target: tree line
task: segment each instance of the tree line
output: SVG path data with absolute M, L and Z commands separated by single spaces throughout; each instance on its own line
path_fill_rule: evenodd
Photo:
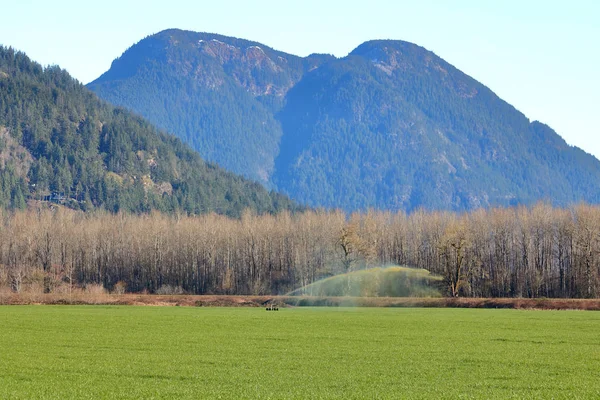
M 374 211 L 347 215 L 340 211 L 313 211 L 259 215 L 247 211 L 239 219 L 213 214 L 195 216 L 152 214 L 135 215 L 98 212 L 92 214 L 60 208 L 7 212 L 1 217 L 0 244 L 0 288 L 17 292 L 35 288 L 49 292 L 101 284 L 108 290 L 122 292 L 219 294 L 283 294 L 334 274 L 378 266 L 401 265 L 424 269 L 443 277 L 443 291 L 449 296 L 498 297 L 561 297 L 590 298 L 600 296 L 600 207 L 582 204 L 569 208 L 555 208 L 544 203 L 529 207 L 484 209 L 466 213 L 416 211 L 410 214 Z

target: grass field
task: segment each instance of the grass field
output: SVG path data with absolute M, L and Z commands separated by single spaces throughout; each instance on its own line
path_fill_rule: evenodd
M 251 308 L 137 307 L 126 306 L 0 306 L 0 399 L 131 398 L 263 398 L 337 398 L 341 399 L 408 398 L 600 398 L 600 313 L 576 311 L 535 311 L 468 309 L 293 308 L 272 312 Z

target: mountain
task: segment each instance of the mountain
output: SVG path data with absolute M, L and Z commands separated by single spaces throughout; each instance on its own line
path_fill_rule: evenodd
M 54 201 L 85 210 L 99 208 L 111 211 L 147 212 L 153 210 L 168 212 L 185 212 L 195 214 L 212 211 L 237 216 L 247 207 L 260 213 L 297 208 L 288 198 L 266 190 L 257 183 L 249 181 L 202 160 L 198 154 L 173 136 L 162 133 L 145 120 L 124 109 L 115 107 L 106 103 L 58 67 L 44 68 L 31 60 L 23 53 L 0 46 L 0 206 L 4 208 L 24 208 L 27 200 Z
M 561 206 L 579 201 L 600 202 L 600 162 L 580 149 L 570 146 L 548 126 L 529 119 L 486 87 L 422 47 L 403 41 L 381 40 L 366 42 L 342 59 L 320 54 L 302 58 L 276 51 L 259 43 L 210 34 L 168 30 L 146 38 L 129 49 L 113 63 L 109 71 L 87 86 L 105 99 L 138 112 L 165 129 L 172 131 L 210 160 L 288 194 L 295 200 L 313 206 L 338 207 L 350 211 L 371 208 L 411 211 L 417 208 L 463 210 L 500 205 L 530 204 L 542 200 Z

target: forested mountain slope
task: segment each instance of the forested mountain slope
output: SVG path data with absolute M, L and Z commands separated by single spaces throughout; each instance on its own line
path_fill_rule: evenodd
M 314 55 L 305 59 L 273 50 L 259 43 L 217 35 L 176 30 L 168 30 L 146 38 L 126 51 L 121 57 L 114 61 L 110 70 L 88 86 L 100 96 L 112 103 L 128 107 L 143 115 L 160 127 L 176 134 L 198 151 L 207 160 L 217 162 L 225 168 L 267 184 L 272 173 L 282 131 L 275 115 L 283 103 L 285 93 L 309 70 L 334 57 Z
M 0 203 L 1 207 L 24 208 L 28 199 L 55 200 L 71 207 L 85 209 L 102 208 L 112 211 L 146 212 L 152 210 L 168 212 L 180 211 L 195 214 L 213 211 L 230 215 L 239 215 L 246 207 L 262 213 L 297 207 L 287 197 L 267 191 L 257 183 L 251 182 L 203 161 L 200 156 L 177 138 L 160 132 L 148 122 L 126 110 L 109 105 L 58 67 L 43 68 L 25 55 L 10 48 L 0 47 Z
M 313 206 L 339 207 L 349 211 L 370 208 L 411 211 L 417 208 L 463 210 L 498 205 L 530 204 L 542 200 L 561 205 L 582 201 L 600 202 L 600 161 L 579 149 L 570 146 L 548 126 L 530 120 L 483 85 L 422 47 L 402 41 L 373 41 L 364 43 L 343 59 L 315 55 L 303 58 L 275 51 L 261 44 L 210 34 L 168 30 L 144 39 L 115 60 L 110 70 L 88 86 L 106 99 L 137 111 L 162 127 L 171 130 L 211 160 L 288 193 L 292 198 Z

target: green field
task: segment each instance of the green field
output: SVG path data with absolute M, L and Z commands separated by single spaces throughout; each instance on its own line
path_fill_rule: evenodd
M 294 308 L 271 312 L 253 308 L 223 308 L 99 306 L 0 306 L 0 399 L 67 398 L 232 398 L 308 398 L 370 399 L 379 398 L 600 398 L 600 313 L 575 311 L 536 311 L 456 309 Z

